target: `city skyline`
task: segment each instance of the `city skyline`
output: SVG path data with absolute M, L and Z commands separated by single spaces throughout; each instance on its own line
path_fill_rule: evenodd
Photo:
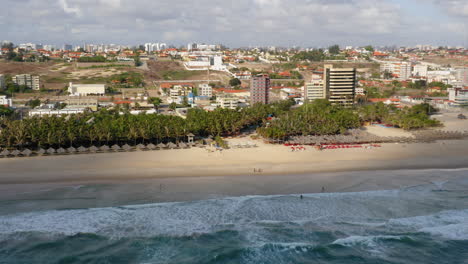
M 297 46 L 306 47 L 319 46 L 324 47 L 334 44 L 357 46 L 371 44 L 379 46 L 387 45 L 408 46 L 420 44 L 459 46 L 467 46 L 467 35 L 468 1 L 454 0 L 447 1 L 429 0 L 383 0 L 375 1 L 363 0 L 335 1 L 311 0 L 295 0 L 291 1 L 279 0 L 244 0 L 235 2 L 208 0 L 199 1 L 195 4 L 182 1 L 153 1 L 102 0 L 98 1 L 80 0 L 25 0 L 21 1 L 3 0 L 4 6 L 9 6 L 0 10 L 0 39 L 6 39 L 17 43 L 28 42 L 57 44 L 104 43 L 142 43 L 158 41 L 181 45 L 191 42 L 221 43 L 231 47 L 262 46 Z

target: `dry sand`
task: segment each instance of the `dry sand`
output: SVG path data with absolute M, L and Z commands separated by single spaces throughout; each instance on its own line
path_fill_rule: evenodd
M 321 151 L 308 147 L 306 151 L 294 152 L 288 147 L 277 145 L 269 145 L 256 141 L 258 148 L 238 149 L 210 152 L 204 149 L 172 150 L 151 151 L 124 153 L 87 154 L 68 156 L 37 157 L 0 160 L 0 184 L 13 183 L 86 181 L 98 180 L 131 179 L 177 177 L 200 176 L 216 176 L 266 174 L 301 174 L 315 172 L 353 171 L 366 170 L 434 168 L 454 168 L 468 166 L 468 140 L 458 140 L 424 144 L 384 144 L 381 148 L 365 149 L 350 149 L 328 150 Z M 230 139 L 234 142 L 252 142 L 249 137 Z M 262 173 L 254 173 L 254 169 L 261 169 Z

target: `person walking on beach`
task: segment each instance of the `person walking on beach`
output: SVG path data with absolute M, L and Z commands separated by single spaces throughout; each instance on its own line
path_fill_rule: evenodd
M 323 194 L 325 191 L 325 187 L 323 185 L 321 191 Z
M 302 200 L 303 199 L 303 195 L 300 195 L 300 199 Z

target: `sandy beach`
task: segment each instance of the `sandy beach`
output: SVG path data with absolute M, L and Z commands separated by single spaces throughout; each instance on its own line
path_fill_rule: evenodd
M 246 175 L 283 175 L 325 172 L 366 171 L 377 170 L 414 169 L 459 168 L 468 166 L 468 140 L 452 140 L 429 143 L 399 144 L 382 144 L 381 147 L 371 148 L 325 150 L 321 151 L 309 146 L 302 151 L 291 151 L 291 148 L 281 145 L 266 144 L 261 140 L 252 140 L 250 136 L 225 139 L 232 145 L 249 143 L 256 144 L 257 148 L 237 148 L 219 151 L 212 151 L 200 148 L 151 151 L 138 151 L 122 153 L 107 153 L 21 158 L 8 158 L 0 159 L 0 184 L 9 184 L 55 182 L 125 180 L 177 177 L 196 177 Z M 438 116 L 446 125 L 442 130 L 460 131 L 468 128 L 466 120 L 457 120 L 456 113 L 446 113 Z M 371 126 L 364 128 L 370 133 L 382 136 L 411 136 L 411 133 L 399 129 Z
M 201 148 L 113 153 L 34 157 L 28 158 L 8 158 L 0 159 L 0 201 L 3 205 L 5 212 L 29 210 L 36 207 L 47 209 L 110 206 L 117 204 L 132 204 L 192 200 L 231 196 L 252 195 L 263 195 L 324 192 L 341 192 L 392 189 L 418 185 L 446 179 L 439 172 L 436 177 L 430 173 L 408 173 L 408 171 L 437 170 L 460 170 L 463 176 L 466 171 L 462 170 L 468 167 L 468 140 L 452 140 L 429 143 L 401 144 L 384 144 L 380 147 L 374 148 L 323 150 L 308 147 L 303 151 L 292 152 L 289 146 L 265 144 L 260 140 L 253 140 L 249 137 L 226 139 L 232 144 L 251 142 L 257 144 L 256 148 L 233 149 L 211 152 Z M 368 132 L 387 136 L 409 136 L 407 131 L 372 126 L 367 128 Z M 465 123 L 454 120 L 455 114 L 441 116 L 452 120 L 444 130 L 463 130 Z

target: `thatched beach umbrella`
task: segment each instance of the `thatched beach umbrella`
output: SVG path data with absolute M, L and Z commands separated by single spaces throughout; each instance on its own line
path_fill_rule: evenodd
M 16 149 L 14 150 L 10 153 L 10 154 L 16 157 L 17 157 L 22 153 L 18 150 Z
M 77 152 L 83 153 L 88 151 L 88 149 L 83 146 L 80 146 L 77 150 L 79 151 Z
M 167 146 L 169 149 L 173 149 L 177 148 L 177 145 L 171 142 L 167 144 Z
M 117 151 L 121 150 L 121 147 L 119 145 L 115 144 L 111 147 L 113 149 L 111 150 Z
M 146 148 L 146 146 L 142 144 L 139 144 L 136 146 L 137 150 L 145 150 Z
M 56 153 L 56 149 L 55 149 L 51 147 L 50 148 L 46 150 L 47 155 L 48 154 L 52 154 L 51 155 Z
M 38 156 L 39 155 L 43 155 L 46 154 L 46 150 L 45 150 L 41 148 L 37 151 Z
M 183 149 L 188 147 L 188 145 L 183 142 L 182 142 L 178 144 L 179 148 L 183 148 Z
M 26 149 L 22 151 L 22 155 L 28 157 L 32 154 L 32 151 L 30 149 Z
M 70 154 L 75 154 L 77 152 L 76 148 L 72 147 L 68 147 L 70 148 L 67 148 L 67 152 Z
M 5 149 L 6 150 L 3 150 L 0 154 L 1 156 L 6 157 L 9 155 L 10 155 L 10 151 L 9 151 Z
M 166 145 L 162 143 L 161 143 L 157 145 L 157 148 L 162 149 L 166 148 Z
M 157 146 L 151 143 L 147 145 L 146 148 L 150 150 L 154 150 L 158 147 Z
M 67 153 L 66 152 L 66 150 L 65 149 L 61 147 L 62 148 L 57 149 L 57 153 L 62 155 L 63 154 Z
M 96 146 L 95 146 L 94 145 L 90 147 L 89 150 L 90 152 L 95 153 L 99 150 Z
M 106 152 L 110 150 L 109 146 L 105 145 L 104 145 L 99 148 L 99 149 L 104 152 Z
M 125 151 L 130 151 L 132 148 L 130 145 L 126 144 L 122 146 L 122 149 Z

